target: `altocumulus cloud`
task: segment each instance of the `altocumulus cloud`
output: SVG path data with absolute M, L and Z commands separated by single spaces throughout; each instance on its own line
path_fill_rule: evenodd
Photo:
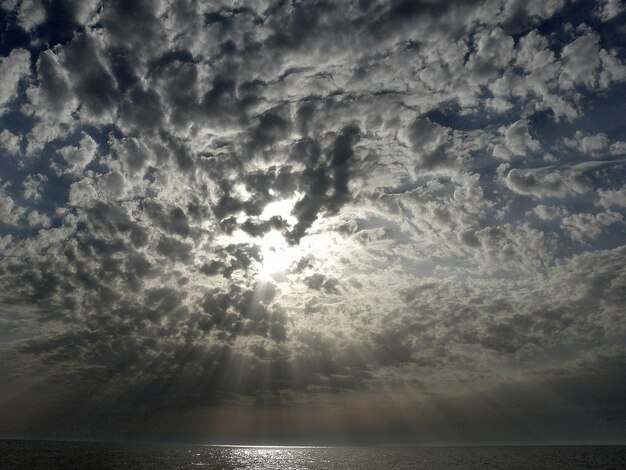
M 621 440 L 625 439 L 626 307 L 626 129 L 623 124 L 626 78 L 623 4 L 611 1 L 536 0 L 434 1 L 139 1 L 3 0 L 0 7 L 0 435 L 35 437 L 170 437 L 290 441 L 341 440 Z

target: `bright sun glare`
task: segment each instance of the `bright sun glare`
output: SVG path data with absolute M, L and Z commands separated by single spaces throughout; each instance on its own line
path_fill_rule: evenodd
M 235 231 L 232 235 L 220 237 L 223 244 L 242 243 L 254 244 L 259 247 L 261 258 L 258 267 L 258 276 L 266 279 L 272 277 L 280 276 L 287 273 L 294 263 L 298 262 L 301 258 L 310 254 L 318 258 L 323 257 L 330 247 L 330 239 L 322 234 L 308 234 L 301 239 L 298 244 L 290 244 L 284 236 L 282 230 L 274 229 L 266 233 L 261 237 L 255 237 L 241 230 Z M 272 217 L 279 216 L 286 222 L 285 230 L 291 230 L 299 220 L 291 214 L 294 206 L 300 195 L 296 194 L 292 198 L 270 202 L 258 217 L 258 221 L 269 221 Z M 248 218 L 247 214 L 241 213 L 237 222 L 242 222 Z
M 259 237 L 254 237 L 241 230 L 235 231 L 232 236 L 224 237 L 222 242 L 226 244 L 237 243 L 249 243 L 259 246 L 261 258 L 258 269 L 259 277 L 268 278 L 288 271 L 291 265 L 305 255 L 302 244 L 296 245 L 289 244 L 280 230 L 274 229 Z M 293 198 L 270 202 L 258 217 L 259 221 L 268 221 L 273 217 L 280 216 L 286 223 L 286 229 L 292 229 L 298 221 L 291 213 L 299 195 L 295 194 Z M 249 217 L 243 212 L 240 216 L 241 222 Z
M 268 277 L 286 271 L 292 263 L 296 261 L 302 254 L 299 246 L 295 245 L 290 245 L 279 231 L 273 230 L 256 242 L 260 248 L 262 259 L 262 264 L 259 273 L 262 277 Z
M 258 274 L 262 277 L 267 277 L 284 272 L 289 268 L 291 264 L 297 260 L 302 254 L 299 245 L 290 245 L 279 230 L 272 230 L 259 239 L 254 241 L 260 248 L 262 259 L 262 263 Z M 297 196 L 292 198 L 272 202 L 268 204 L 258 218 L 265 221 L 275 216 L 279 216 L 286 221 L 288 227 L 291 228 L 299 221 L 291 213 L 294 205 L 297 200 Z

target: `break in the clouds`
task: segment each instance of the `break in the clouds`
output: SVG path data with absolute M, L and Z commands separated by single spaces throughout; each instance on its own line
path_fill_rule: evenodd
M 626 438 L 626 219 L 626 50 L 623 2 L 610 0 L 360 1 L 135 1 L 5 0 L 0 3 L 0 430 L 1 436 L 175 438 L 288 442 L 622 440 Z

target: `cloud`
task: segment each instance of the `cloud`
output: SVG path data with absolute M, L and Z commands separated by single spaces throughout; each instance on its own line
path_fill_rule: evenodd
M 474 40 L 474 45 L 476 52 L 469 57 L 466 64 L 466 68 L 470 75 L 470 79 L 479 83 L 490 80 L 499 75 L 500 70 L 505 69 L 513 56 L 513 48 L 514 44 L 513 39 L 499 28 L 495 28 L 490 31 L 479 31 Z
M 1 58 L 0 65 L 0 80 L 2 84 L 0 87 L 0 111 L 5 112 L 6 106 L 18 96 L 18 86 L 21 80 L 29 77 L 30 73 L 30 52 L 24 49 L 13 49 L 8 56 Z
M 24 180 L 22 184 L 23 188 L 23 194 L 26 199 L 35 199 L 33 200 L 41 199 L 42 195 L 41 194 L 43 185 L 48 179 L 45 175 L 39 174 L 31 174 Z
M 85 33 L 81 34 L 67 46 L 63 49 L 60 60 L 64 70 L 70 80 L 73 91 L 83 106 L 80 111 L 87 121 L 100 119 L 115 112 L 116 108 L 116 102 L 119 98 L 116 80 L 107 67 L 106 59 L 99 57 L 98 37 Z
M 507 128 L 500 129 L 504 136 L 504 143 L 496 145 L 493 152 L 495 156 L 504 160 L 509 160 L 515 156 L 526 156 L 527 152 L 537 152 L 540 148 L 540 143 L 530 135 L 528 120 L 519 120 Z
M 19 154 L 21 151 L 20 143 L 21 139 L 18 135 L 12 133 L 8 130 L 4 129 L 0 134 L 0 146 L 5 149 L 8 154 L 15 155 Z
M 608 385 L 623 365 L 624 321 L 624 129 L 618 116 L 626 76 L 616 2 L 603 1 L 588 8 L 563 0 L 291 2 L 221 2 L 165 1 L 3 2 L 6 25 L 0 67 L 0 374 L 6 378 L 0 388 L 0 435 L 19 422 L 26 437 L 119 436 L 123 427 L 131 439 L 147 428 L 163 438 L 167 422 L 201 435 L 201 425 L 260 430 L 248 422 L 223 418 L 231 411 L 249 416 L 306 416 L 320 429 L 354 429 L 362 414 L 371 437 L 404 429 L 451 438 L 455 427 L 439 416 L 440 432 L 426 425 L 414 428 L 416 409 L 437 415 L 437 403 L 474 430 L 484 415 L 494 427 L 483 436 L 522 438 L 487 401 L 520 399 L 516 417 L 532 416 L 548 428 L 577 424 L 572 436 L 591 436 L 581 416 L 614 437 L 608 411 L 624 412 L 618 402 L 586 407 L 585 397 L 617 397 L 621 388 Z M 310 418 L 311 409 L 337 417 L 339 425 Z M 567 404 L 543 393 L 547 388 L 572 399 Z M 521 396 L 516 385 L 528 387 L 533 393 Z
M 524 172 L 513 168 L 507 175 L 506 180 L 508 187 L 512 190 L 520 194 L 527 195 L 531 195 L 537 198 L 548 197 L 562 197 L 567 193 L 567 189 L 563 180 L 558 173 L 550 173 L 544 174 L 532 172 Z
M 567 209 L 557 206 L 551 206 L 540 204 L 533 209 L 534 214 L 536 214 L 540 219 L 545 220 L 552 220 L 557 218 L 562 217 L 567 214 Z
M 607 211 L 596 214 L 574 214 L 567 216 L 562 219 L 562 225 L 569 233 L 574 240 L 580 241 L 584 241 L 598 237 L 610 225 L 622 222 L 623 218 L 622 214 L 611 211 Z
M 617 153 L 612 149 L 617 149 L 618 143 L 610 144 L 610 140 L 606 134 L 602 133 L 586 135 L 580 131 L 577 130 L 573 138 L 565 138 L 563 141 L 564 145 L 577 152 L 584 153 L 594 158 L 601 158 L 606 157 L 611 153 Z
M 305 170 L 303 171 L 299 189 L 304 193 L 303 197 L 296 202 L 292 212 L 298 221 L 289 235 L 291 241 L 298 242 L 317 218 L 319 212 L 324 211 L 329 215 L 335 214 L 350 199 L 349 183 L 355 154 L 353 148 L 360 138 L 360 129 L 355 126 L 347 126 L 336 136 L 330 148 L 324 151 L 317 146 L 315 142 L 310 140 L 302 142 L 300 148 L 291 155 L 298 159 L 304 157 Z
M 42 214 L 34 210 L 28 213 L 27 220 L 29 227 L 42 227 L 46 228 L 50 227 L 51 223 L 50 218 L 46 214 Z
M 596 15 L 603 21 L 609 21 L 616 17 L 624 12 L 625 8 L 621 0 L 601 0 L 597 8 Z
M 47 110 L 51 114 L 58 114 L 60 118 L 76 108 L 76 104 L 67 73 L 59 62 L 59 57 L 55 52 L 49 49 L 40 54 L 37 61 L 37 74 L 40 83 L 39 87 L 31 90 L 31 99 L 35 105 L 40 104 L 33 109 L 36 114 L 45 114 Z
M 626 69 L 619 59 L 616 59 L 612 53 L 598 47 L 599 37 L 594 33 L 588 31 L 563 48 L 562 55 L 562 71 L 558 81 L 563 88 L 571 88 L 577 85 L 583 84 L 590 88 L 607 88 L 612 81 L 620 82 L 626 79 Z
M 563 198 L 569 195 L 583 194 L 589 191 L 602 172 L 602 168 L 609 169 L 614 162 L 608 161 L 601 161 L 595 162 L 591 161 L 572 165 L 566 165 L 560 168 L 548 167 L 529 169 L 511 169 L 506 175 L 504 180 L 509 189 L 519 194 L 531 196 L 535 198 L 553 197 Z M 509 168 L 508 164 L 502 164 L 498 172 L 506 172 Z
M 77 146 L 68 146 L 59 150 L 59 152 L 67 164 L 67 172 L 79 175 L 83 172 L 85 168 L 91 161 L 94 157 L 97 151 L 97 143 L 88 135 L 85 133 Z
M 2 184 L 2 191 L 0 194 L 0 209 L 1 219 L 2 223 L 7 224 L 15 224 L 20 215 L 19 207 L 16 207 L 14 200 L 12 199 L 10 195 L 6 194 L 7 183 Z
M 600 203 L 604 208 L 613 207 L 626 207 L 626 186 L 616 190 L 599 190 L 598 192 L 600 199 Z
M 563 66 L 560 81 L 562 85 L 567 88 L 579 84 L 584 84 L 590 87 L 594 86 L 595 71 L 601 66 L 601 61 L 598 52 L 597 44 L 598 40 L 597 36 L 592 33 L 588 33 L 579 37 L 563 48 L 562 55 L 562 60 Z
M 21 27 L 28 31 L 43 23 L 46 19 L 46 11 L 43 3 L 37 0 L 25 0 L 20 3 L 17 16 L 18 21 Z

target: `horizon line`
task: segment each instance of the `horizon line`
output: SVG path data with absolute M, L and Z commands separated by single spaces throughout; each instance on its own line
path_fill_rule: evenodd
M 560 447 L 605 446 L 626 446 L 626 441 L 526 441 L 522 442 L 514 441 L 494 442 L 490 441 L 478 442 L 439 442 L 417 443 L 391 443 L 387 442 L 373 443 L 317 444 L 278 444 L 216 443 L 193 441 L 162 439 L 88 439 L 74 438 L 0 437 L 0 441 L 23 441 L 46 442 L 82 443 L 105 444 L 137 444 L 170 445 L 212 447 L 265 449 L 336 448 L 432 448 L 459 447 Z

